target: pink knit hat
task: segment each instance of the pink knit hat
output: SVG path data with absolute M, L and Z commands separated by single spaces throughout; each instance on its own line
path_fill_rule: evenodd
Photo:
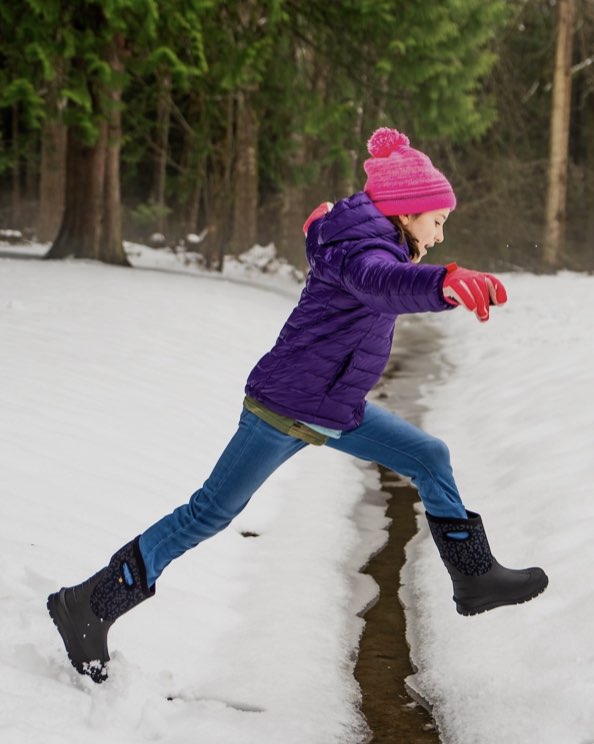
M 364 168 L 368 178 L 364 189 L 380 212 L 387 216 L 417 214 L 442 208 L 456 209 L 456 197 L 450 184 L 444 175 L 433 166 L 428 156 L 410 146 L 408 137 L 394 129 L 383 127 L 374 132 L 368 142 L 368 150 L 372 157 L 364 162 Z

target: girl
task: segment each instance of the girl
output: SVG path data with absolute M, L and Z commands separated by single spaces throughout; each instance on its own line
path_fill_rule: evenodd
M 363 164 L 368 178 L 364 190 L 335 204 L 321 204 L 304 224 L 307 258 L 311 267 L 300 300 L 283 327 L 273 348 L 256 364 L 247 381 L 244 405 L 236 432 L 203 485 L 189 500 L 116 552 L 107 566 L 79 586 L 62 589 L 48 598 L 48 610 L 61 635 L 70 660 L 78 672 L 100 682 L 106 679 L 107 631 L 118 617 L 155 593 L 155 583 L 169 562 L 226 527 L 273 471 L 308 444 L 323 445 L 380 464 L 412 479 L 422 499 L 433 539 L 452 580 L 457 611 L 466 616 L 533 598 L 544 590 L 549 580 L 541 568 L 513 570 L 502 567 L 492 556 L 480 516 L 464 508 L 454 479 L 447 446 L 404 420 L 364 399 L 378 381 L 390 355 L 395 319 L 402 313 L 445 311 L 462 304 L 484 322 L 489 319 L 489 307 L 506 302 L 505 288 L 494 276 L 457 267 L 418 264 L 433 244 L 443 242 L 444 224 L 457 203 L 451 185 L 425 154 L 411 147 L 408 138 L 394 129 L 382 128 L 373 133 L 368 145 L 371 157 Z

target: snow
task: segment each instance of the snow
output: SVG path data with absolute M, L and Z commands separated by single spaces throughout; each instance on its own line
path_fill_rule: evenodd
M 510 300 L 507 306 L 492 312 L 492 319 L 483 326 L 461 311 L 433 317 L 430 321 L 442 335 L 443 375 L 423 388 L 424 427 L 447 441 L 466 507 L 481 512 L 494 555 L 509 568 L 542 565 L 551 581 L 544 595 L 524 605 L 504 608 L 468 619 L 452 612 L 450 583 L 431 543 L 424 517 L 419 516 L 420 533 L 409 545 L 401 598 L 408 604 L 409 635 L 419 672 L 408 680 L 412 687 L 431 702 L 445 742 L 452 744 L 519 742 L 523 744 L 593 744 L 594 736 L 594 653 L 592 644 L 594 541 L 594 503 L 592 485 L 594 478 L 594 390 L 592 386 L 594 309 L 594 277 L 563 272 L 555 276 L 505 275 Z
M 375 584 L 356 570 L 385 538 L 383 508 L 366 503 L 364 491 L 379 488 L 375 471 L 331 450 L 309 447 L 276 472 L 228 529 L 171 565 L 157 585 L 157 596 L 120 619 L 110 633 L 110 682 L 98 687 L 72 670 L 44 606 L 47 593 L 79 581 L 105 564 L 112 552 L 199 487 L 236 425 L 247 371 L 273 341 L 300 290 L 292 269 L 270 262 L 260 246 L 250 259 L 226 261 L 223 275 L 206 274 L 189 256 L 128 244 L 135 271 L 90 263 L 0 259 L 0 425 L 2 489 L 0 520 L 0 726 L 3 743 L 146 742 L 225 744 L 356 744 L 364 732 L 351 668 L 362 624 L 356 613 L 374 598 Z M 419 533 L 409 544 L 400 597 L 407 606 L 408 634 L 418 672 L 407 680 L 411 688 L 430 701 L 445 744 L 593 744 L 594 653 L 591 641 L 594 504 L 592 345 L 594 276 L 561 273 L 547 278 L 518 274 L 503 276 L 511 301 L 483 325 L 463 311 L 403 319 L 403 330 L 415 325 L 440 338 L 435 375 L 426 377 L 422 388 L 423 426 L 447 441 L 465 504 L 482 514 L 495 556 L 507 566 L 543 565 L 551 580 L 547 592 L 532 602 L 468 618 L 456 614 L 448 575 L 440 562 L 419 507 Z M 5 249 L 39 256 L 43 245 Z
M 3 744 L 70 742 L 207 742 L 211 744 L 346 742 L 359 740 L 364 724 L 357 707 L 360 692 L 351 672 L 363 621 L 356 615 L 377 592 L 372 581 L 357 574 L 364 557 L 385 538 L 383 509 L 361 502 L 366 487 L 379 487 L 377 473 L 334 451 L 309 447 L 278 471 L 228 529 L 171 565 L 157 584 L 157 596 L 120 619 L 110 632 L 111 679 L 99 687 L 72 669 L 44 605 L 48 592 L 79 582 L 103 566 L 116 549 L 184 500 L 202 483 L 236 426 L 241 409 L 245 378 L 258 357 L 271 346 L 300 289 L 298 284 L 269 276 L 273 292 L 228 279 L 170 272 L 122 269 L 93 263 L 0 259 L 0 341 L 1 349 L 0 424 L 2 491 L 0 518 L 0 726 Z

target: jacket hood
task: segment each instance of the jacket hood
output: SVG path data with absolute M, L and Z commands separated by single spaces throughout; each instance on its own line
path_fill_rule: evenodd
M 400 244 L 396 229 L 389 219 L 379 211 L 365 192 L 359 192 L 349 197 L 338 201 L 331 210 L 322 218 L 313 223 L 307 235 L 306 245 L 308 261 L 312 267 L 326 253 L 328 249 L 339 244 L 365 241 L 366 245 L 372 244 L 380 240 L 382 244 L 398 249 L 408 258 L 408 247 Z
M 394 234 L 394 226 L 375 206 L 369 197 L 365 192 L 360 192 L 339 201 L 321 222 L 318 239 L 319 243 L 330 244 L 339 240 L 354 240 L 373 237 L 379 237 Z

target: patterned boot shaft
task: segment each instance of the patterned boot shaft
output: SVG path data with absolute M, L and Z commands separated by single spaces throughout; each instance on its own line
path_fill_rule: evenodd
M 102 621 L 113 621 L 155 593 L 155 586 L 149 588 L 147 584 L 146 571 L 139 547 L 139 536 L 131 542 L 125 545 L 114 554 L 100 579 L 94 588 L 90 598 L 90 603 L 93 613 Z
M 479 576 L 487 573 L 491 568 L 494 561 L 480 515 L 473 512 L 467 511 L 468 519 L 455 519 L 435 517 L 426 513 L 431 533 L 443 561 L 453 567 L 466 576 Z M 467 537 L 463 538 L 449 536 L 453 533 L 467 533 Z

